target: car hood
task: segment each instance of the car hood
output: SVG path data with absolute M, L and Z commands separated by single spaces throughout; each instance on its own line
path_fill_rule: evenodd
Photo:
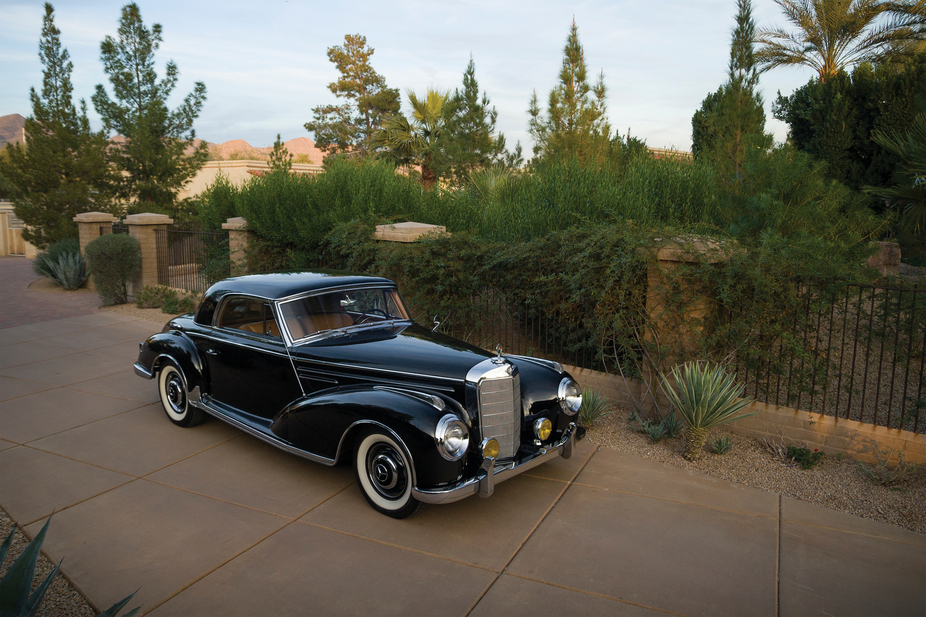
M 313 362 L 379 372 L 388 371 L 462 381 L 470 368 L 494 354 L 443 334 L 434 332 L 416 324 L 402 324 L 389 327 L 380 327 L 348 332 L 292 348 L 295 359 L 304 362 Z

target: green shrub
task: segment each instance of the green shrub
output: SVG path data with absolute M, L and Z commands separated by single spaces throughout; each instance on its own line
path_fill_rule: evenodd
M 807 448 L 791 445 L 787 445 L 786 455 L 793 461 L 799 464 L 803 470 L 809 470 L 821 462 L 824 456 L 824 453 L 816 449 L 812 452 Z
M 159 285 L 154 287 L 147 286 L 142 290 L 136 293 L 137 308 L 161 308 L 170 299 L 177 297 L 177 290 L 163 285 Z
M 98 237 L 86 245 L 85 251 L 95 286 L 104 305 L 123 304 L 127 301 L 127 284 L 141 266 L 141 252 L 136 239 L 126 234 L 111 234 Z
M 33 263 L 33 270 L 37 275 L 53 278 L 53 274 L 49 264 L 54 264 L 58 263 L 60 255 L 76 254 L 80 254 L 79 240 L 76 238 L 68 238 L 54 243 L 50 245 L 44 250 L 38 253 Z
M 913 477 L 917 468 L 917 464 L 905 462 L 905 453 L 887 446 L 882 449 L 878 444 L 874 446 L 877 463 L 870 466 L 861 461 L 857 461 L 859 468 L 865 476 L 875 483 L 883 486 L 890 487 L 898 485 Z M 896 466 L 890 467 L 889 462 L 890 458 L 895 451 L 897 453 L 898 461 Z
M 188 294 L 176 295 L 167 299 L 161 308 L 163 313 L 174 315 L 188 313 L 194 311 L 197 305 L 197 298 L 196 294 L 190 293 Z

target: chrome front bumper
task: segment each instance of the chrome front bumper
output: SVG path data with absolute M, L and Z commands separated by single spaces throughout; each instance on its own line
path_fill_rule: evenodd
M 576 423 L 570 423 L 565 431 L 561 440 L 539 451 L 534 455 L 519 462 L 514 462 L 497 465 L 495 459 L 489 458 L 484 460 L 476 476 L 451 487 L 436 489 L 413 489 L 413 497 L 419 501 L 434 504 L 455 502 L 475 494 L 481 497 L 489 497 L 494 491 L 495 485 L 537 466 L 558 455 L 565 459 L 570 458 L 574 452 L 577 430 Z

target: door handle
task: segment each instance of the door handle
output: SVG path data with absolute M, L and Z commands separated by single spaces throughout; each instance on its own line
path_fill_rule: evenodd
M 207 349 L 206 352 L 209 355 L 213 356 L 217 356 L 221 353 L 217 350 L 213 349 Z

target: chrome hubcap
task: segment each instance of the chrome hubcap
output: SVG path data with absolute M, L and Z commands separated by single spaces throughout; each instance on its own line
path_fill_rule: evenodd
M 367 474 L 373 487 L 383 496 L 390 499 L 397 499 L 404 493 L 407 483 L 407 474 L 401 457 L 391 445 L 381 443 L 373 446 L 367 456 Z
M 180 414 L 185 410 L 185 395 L 183 385 L 179 377 L 175 374 L 170 376 L 166 388 L 166 392 L 169 405 L 174 412 Z

